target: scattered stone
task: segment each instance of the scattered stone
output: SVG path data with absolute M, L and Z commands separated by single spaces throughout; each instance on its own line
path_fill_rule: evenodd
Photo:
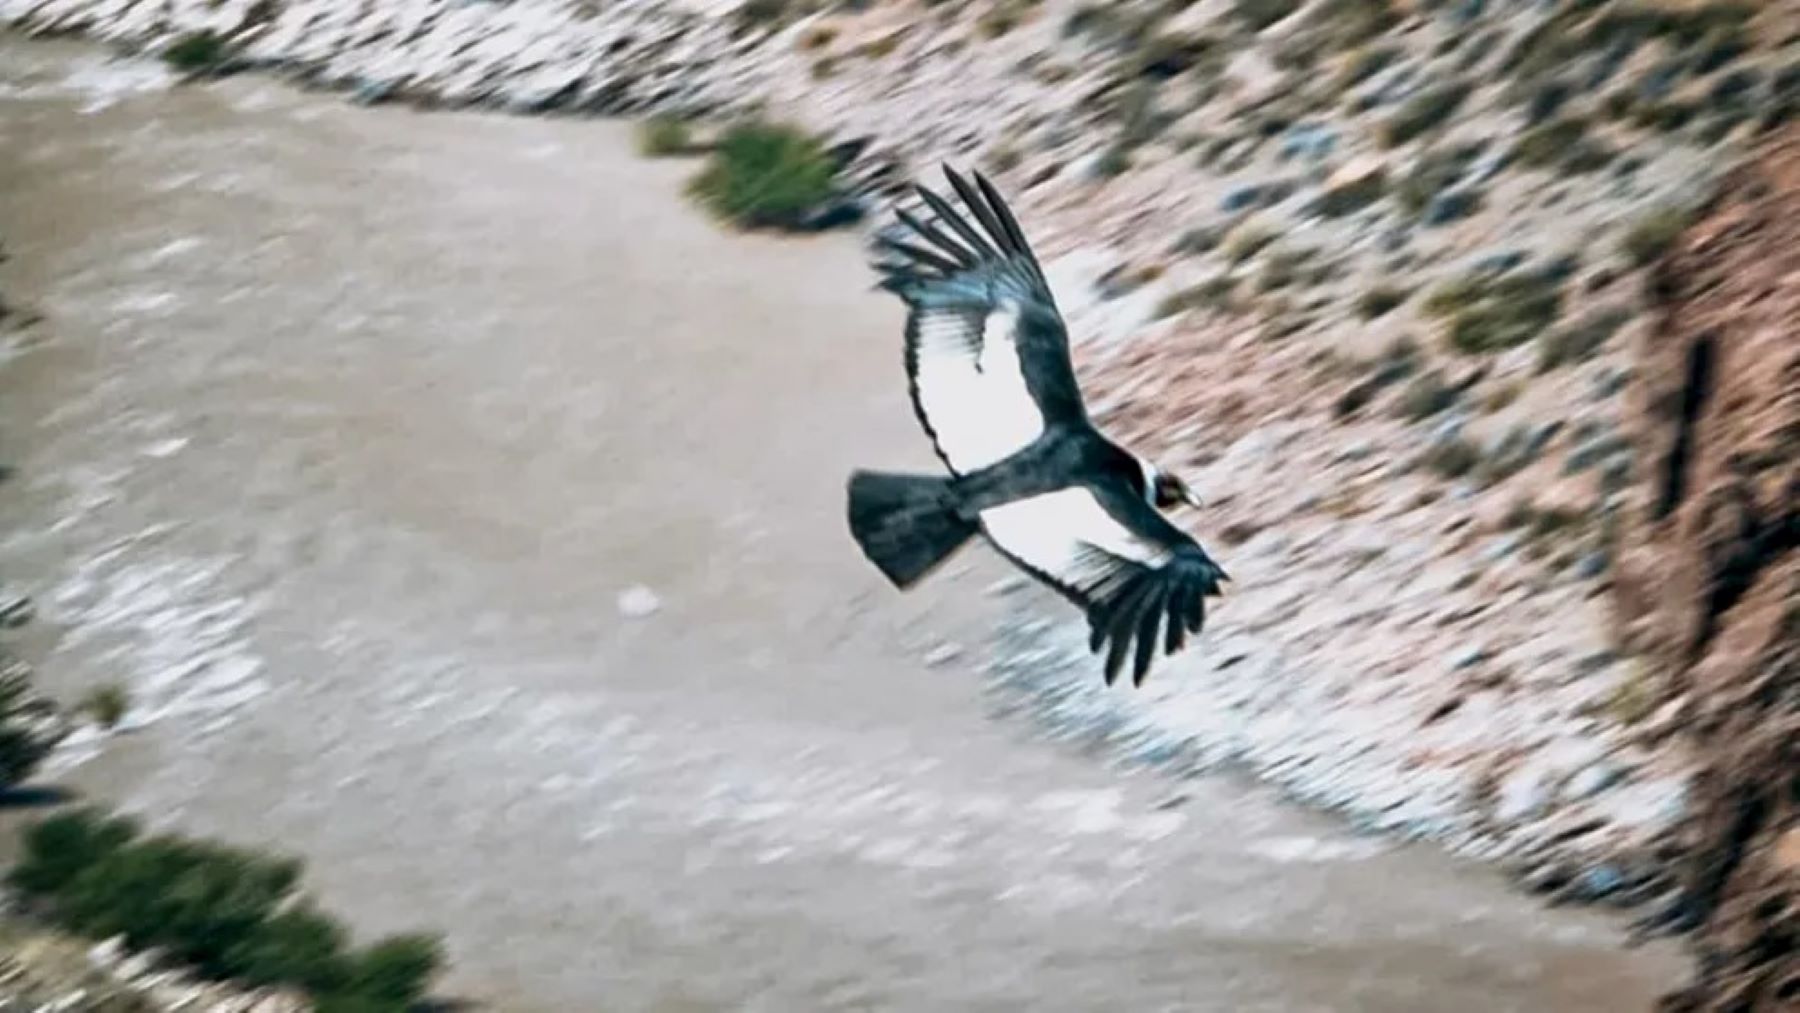
M 1327 125 L 1315 123 L 1300 123 L 1291 127 L 1286 131 L 1281 144 L 1279 157 L 1283 161 L 1302 159 L 1313 162 L 1321 162 L 1329 157 L 1337 145 L 1339 138 L 1337 130 Z
M 658 612 L 662 605 L 661 600 L 651 589 L 642 585 L 635 585 L 621 592 L 617 598 L 617 608 L 620 615 L 630 619 L 639 619 L 646 618 Z
M 17 629 L 30 623 L 35 616 L 35 604 L 29 597 L 19 596 L 0 604 L 0 628 L 9 629 Z
M 959 644 L 945 642 L 938 645 L 931 649 L 924 657 L 924 663 L 929 667 L 938 667 L 949 664 L 962 656 L 964 650 Z
M 1483 199 L 1480 191 L 1470 187 L 1440 193 L 1431 198 L 1422 216 L 1422 223 L 1429 227 L 1441 227 L 1471 216 L 1483 207 Z
M 1625 779 L 1627 771 L 1610 761 L 1603 760 L 1578 771 L 1570 777 L 1564 789 L 1564 796 L 1574 800 L 1584 800 L 1603 792 Z

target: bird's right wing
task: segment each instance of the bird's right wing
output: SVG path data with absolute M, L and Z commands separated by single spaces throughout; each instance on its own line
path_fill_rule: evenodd
M 1206 597 L 1219 595 L 1225 574 L 1197 543 L 1143 503 L 1143 510 L 1086 486 L 1076 486 L 987 509 L 980 514 L 985 533 L 1001 553 L 1085 611 L 1090 624 L 1090 650 L 1108 646 L 1104 680 L 1112 684 L 1134 644 L 1133 683 L 1142 684 L 1154 656 L 1160 631 L 1165 655 L 1183 648 L 1187 635 L 1203 629 Z
M 965 218 L 948 200 L 923 187 L 914 187 L 929 214 L 898 210 L 903 235 L 881 235 L 875 240 L 881 255 L 873 265 L 882 276 L 881 287 L 898 294 L 908 307 L 905 361 L 915 413 L 947 468 L 959 475 L 989 467 L 1025 448 L 1043 432 L 1049 419 L 1072 421 L 1085 415 L 1069 355 L 1067 333 L 1043 273 L 1010 209 L 987 180 L 976 173 L 973 185 L 946 166 L 944 173 L 970 213 Z

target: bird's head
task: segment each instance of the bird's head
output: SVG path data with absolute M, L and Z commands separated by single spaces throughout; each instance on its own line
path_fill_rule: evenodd
M 1182 478 L 1152 464 L 1145 464 L 1148 479 L 1147 492 L 1150 503 L 1160 510 L 1169 510 L 1184 504 L 1198 509 L 1204 505 L 1202 500 Z

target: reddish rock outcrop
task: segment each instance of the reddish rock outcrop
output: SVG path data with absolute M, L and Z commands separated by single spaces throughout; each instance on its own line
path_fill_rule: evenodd
M 1692 930 L 1698 958 L 1696 981 L 1664 1004 L 1667 1011 L 1757 1011 L 1800 1008 L 1800 550 L 1800 221 L 1800 130 L 1788 130 L 1725 180 L 1716 200 L 1661 262 L 1650 279 L 1659 317 L 1640 350 L 1635 404 L 1638 490 L 1624 517 L 1616 594 L 1622 639 L 1654 668 L 1663 689 L 1685 709 L 1684 732 L 1698 762 L 1692 813 L 1685 834 L 1684 897 L 1665 918 L 1677 928 Z

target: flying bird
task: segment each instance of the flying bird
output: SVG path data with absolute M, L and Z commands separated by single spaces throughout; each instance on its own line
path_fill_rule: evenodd
M 1075 377 L 1066 329 L 1044 274 L 1013 213 L 991 183 L 977 172 L 970 181 L 946 165 L 943 172 L 967 213 L 924 186 L 914 186 L 923 208 L 895 212 L 902 229 L 876 238 L 879 287 L 897 295 L 907 307 L 904 360 L 914 412 L 949 474 L 945 476 L 854 470 L 847 484 L 849 527 L 862 552 L 898 589 L 908 589 L 979 533 L 1006 558 L 1083 610 L 1089 623 L 1091 652 L 1106 648 L 1104 679 L 1111 686 L 1131 653 L 1134 685 L 1147 676 L 1159 643 L 1169 656 L 1204 626 L 1207 597 L 1217 597 L 1226 575 L 1195 540 L 1164 517 L 1163 510 L 1202 503 L 1184 480 L 1110 441 L 1091 422 Z

